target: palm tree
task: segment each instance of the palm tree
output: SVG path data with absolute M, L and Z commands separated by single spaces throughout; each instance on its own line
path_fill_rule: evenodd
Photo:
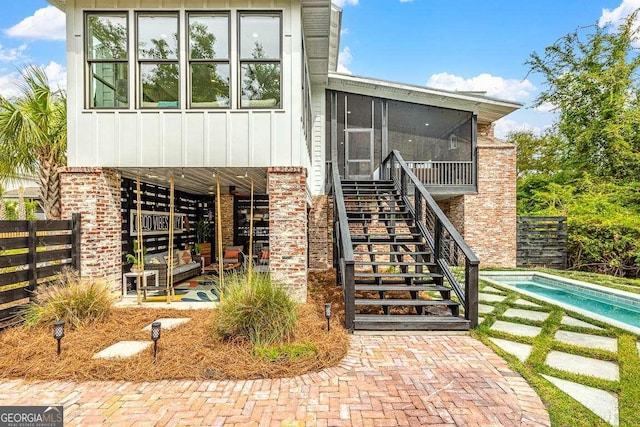
M 26 175 L 39 177 L 40 198 L 46 217 L 50 219 L 59 219 L 61 214 L 60 201 L 60 184 L 59 169 L 66 165 L 67 124 L 66 119 L 66 96 L 63 91 L 51 89 L 45 71 L 41 67 L 29 66 L 23 72 L 23 81 L 18 85 L 21 95 L 12 101 L 0 95 L 0 179 L 11 179 Z

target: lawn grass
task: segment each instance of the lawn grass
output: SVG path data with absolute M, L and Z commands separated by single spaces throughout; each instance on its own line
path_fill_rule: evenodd
M 480 280 L 480 289 L 488 285 L 501 291 L 506 297 L 503 301 L 490 304 L 495 307 L 492 313 L 483 315 L 485 318 L 473 335 L 491 347 L 498 354 L 508 361 L 510 367 L 521 374 L 536 391 L 546 405 L 553 426 L 607 426 L 607 423 L 541 376 L 544 374 L 607 391 L 618 396 L 619 408 L 620 426 L 639 426 L 640 400 L 640 359 L 637 346 L 638 336 L 602 322 L 597 321 L 568 310 L 535 299 L 497 285 Z M 614 362 L 619 365 L 620 381 L 609 381 L 596 377 L 574 374 L 551 368 L 545 364 L 546 356 L 553 350 Z M 615 338 L 618 340 L 618 352 L 613 352 L 570 345 L 555 340 L 554 335 L 559 329 Z M 561 272 L 546 269 L 541 271 L 548 273 L 618 289 L 640 291 L 640 287 L 637 280 L 615 278 L 591 273 Z M 541 327 L 541 332 L 534 338 L 515 336 L 490 329 L 495 320 L 501 320 Z M 533 346 L 532 352 L 525 362 L 504 351 L 489 340 L 490 336 L 528 344 Z M 548 318 L 541 323 L 532 320 L 501 317 L 509 307 L 516 307 L 549 312 Z M 560 324 L 564 314 L 588 322 L 603 329 L 596 330 Z M 520 298 L 540 304 L 540 308 L 519 306 L 513 302 Z

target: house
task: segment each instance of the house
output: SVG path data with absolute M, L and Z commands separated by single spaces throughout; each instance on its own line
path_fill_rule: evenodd
M 345 179 L 371 178 L 380 174 L 379 165 L 391 150 L 399 150 L 485 265 L 515 266 L 515 148 L 492 137 L 492 122 L 519 108 L 518 104 L 473 93 L 445 91 L 336 73 L 342 11 L 324 0 L 48 0 L 67 14 L 68 110 L 68 167 L 62 172 L 62 214 L 83 213 L 82 274 L 102 275 L 119 282 L 123 254 L 132 248 L 132 213 L 136 208 L 136 179 L 142 180 L 142 209 L 151 215 L 169 211 L 168 186 L 173 176 L 176 190 L 176 242 L 179 247 L 196 242 L 195 224 L 202 221 L 212 224 L 220 211 L 223 245 L 246 245 L 249 192 L 253 181 L 258 206 L 256 238 L 264 249 L 269 247 L 271 276 L 285 283 L 299 302 L 306 299 L 307 269 L 332 266 L 330 205 L 327 198 L 327 165 L 335 148 L 339 158 L 337 166 Z M 167 248 L 166 234 L 156 231 L 145 236 L 145 246 L 152 251 Z M 222 191 L 220 206 L 213 199 L 219 184 Z

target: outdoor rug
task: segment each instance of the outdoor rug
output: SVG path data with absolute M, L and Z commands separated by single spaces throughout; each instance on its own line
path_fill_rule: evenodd
M 176 286 L 175 291 L 176 297 L 181 296 L 180 302 L 218 302 L 219 298 L 216 290 L 209 284 L 205 281 L 199 280 L 189 280 L 191 281 L 184 282 Z

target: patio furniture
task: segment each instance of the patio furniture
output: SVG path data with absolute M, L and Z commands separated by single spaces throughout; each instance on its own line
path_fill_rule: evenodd
M 189 257 L 181 257 L 184 251 L 173 250 L 177 255 L 177 263 L 174 259 L 173 275 L 173 283 L 176 284 L 192 277 L 198 276 L 204 265 L 201 259 L 197 260 L 191 258 L 191 262 L 185 262 L 181 264 L 180 258 L 183 261 L 188 261 Z M 158 286 L 166 288 L 168 271 L 167 259 L 168 251 L 158 253 L 144 255 L 145 262 L 144 267 L 145 271 L 152 270 L 157 271 Z

